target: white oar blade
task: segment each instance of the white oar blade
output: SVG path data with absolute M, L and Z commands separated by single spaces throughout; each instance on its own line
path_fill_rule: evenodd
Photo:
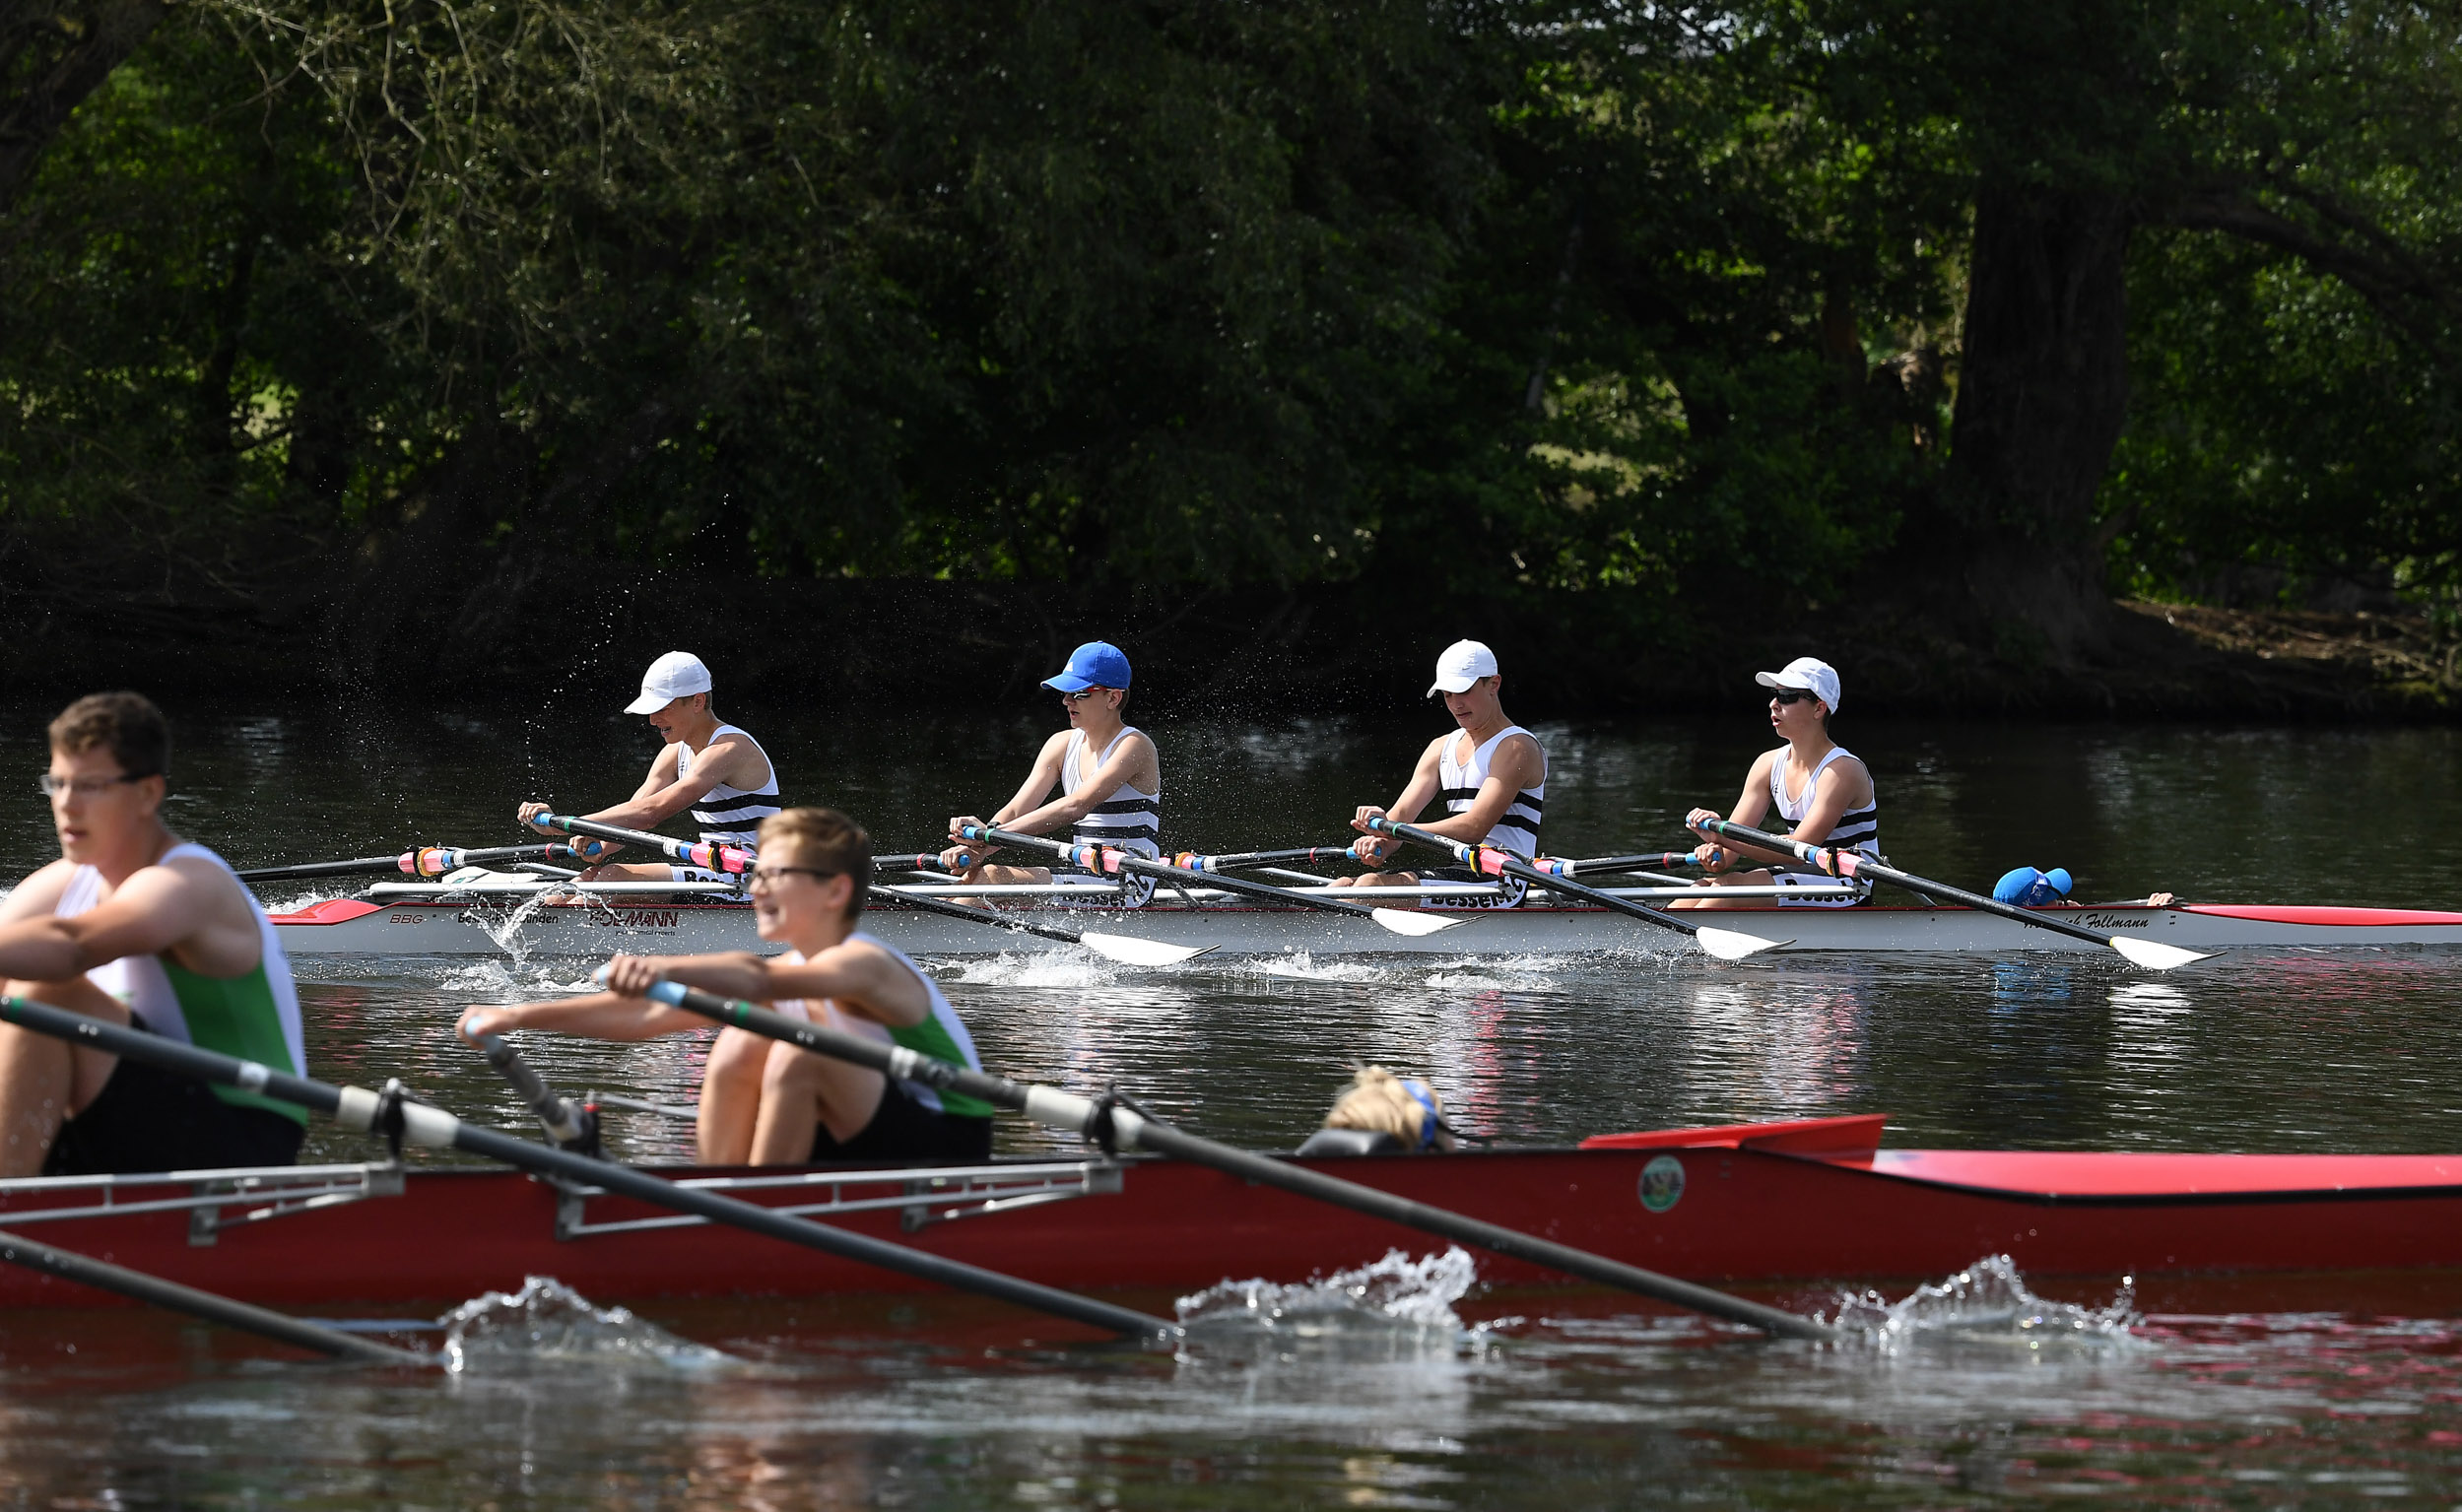
M 2111 947 L 2134 964 L 2151 970 L 2165 971 L 2214 957 L 2217 953 L 2199 953 L 2145 940 L 2114 936 L 2106 937 Z
M 1212 952 L 1216 946 L 1190 947 L 1097 932 L 1085 932 L 1079 937 L 1082 945 L 1110 960 L 1125 964 L 1152 967 L 1175 965 Z
M 1775 941 L 1746 933 L 1704 926 L 1695 932 L 1694 941 L 1703 952 L 1720 960 L 1741 960 L 1759 953 L 1782 948 L 1794 941 Z
M 1427 937 L 1464 922 L 1461 918 L 1438 916 L 1417 911 L 1376 907 L 1371 910 L 1373 921 L 1389 932 L 1413 938 Z

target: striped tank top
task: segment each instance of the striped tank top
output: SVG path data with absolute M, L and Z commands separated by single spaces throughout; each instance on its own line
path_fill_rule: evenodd
M 1159 836 L 1161 796 L 1159 791 L 1147 794 L 1124 784 L 1074 823 L 1071 837 L 1078 842 L 1099 844 L 1147 858 L 1160 858 Z M 1085 760 L 1087 743 L 1084 731 L 1072 731 L 1059 777 L 1063 792 L 1074 793 L 1097 771 L 1122 739 L 1141 732 L 1126 726 L 1093 762 Z
M 700 828 L 699 839 L 705 843 L 736 845 L 748 848 L 757 845 L 759 822 L 788 807 L 781 797 L 776 768 L 757 740 L 738 727 L 721 723 L 712 733 L 711 740 L 730 734 L 743 737 L 770 765 L 767 780 L 759 790 L 746 790 L 721 783 L 696 801 L 690 813 Z M 696 752 L 690 745 L 680 745 L 678 753 L 678 779 L 689 779 Z
M 1440 755 L 1439 795 L 1449 817 L 1470 811 L 1489 776 L 1495 750 L 1503 739 L 1515 735 L 1531 736 L 1531 732 L 1512 724 L 1477 746 L 1466 762 L 1456 761 L 1455 753 L 1465 735 L 1446 738 Z M 1543 820 L 1547 758 L 1542 747 L 1542 771 L 1540 783 L 1518 793 L 1483 842 L 1527 860 L 1539 854 L 1539 832 Z
M 931 1007 L 926 1017 L 915 1024 L 895 1027 L 839 1010 L 832 1001 L 784 1000 L 771 1005 L 781 1014 L 827 1027 L 900 1046 L 921 1055 L 981 1071 L 981 1063 L 967 1028 L 935 982 L 901 952 L 866 932 L 856 931 L 847 939 L 879 948 L 898 961 L 924 986 Z M 961 1093 L 941 1091 L 919 1083 L 901 1080 L 899 1086 L 911 1099 L 928 1110 L 958 1117 L 991 1118 L 997 1110 L 989 1103 Z M 806 958 L 799 952 L 789 951 L 779 958 L 785 964 L 802 964 Z
M 128 1007 L 132 1017 L 154 1033 L 297 1076 L 305 1074 L 302 1023 L 293 976 L 277 933 L 263 909 L 234 876 L 231 881 L 248 900 L 258 928 L 261 955 L 252 970 L 233 978 L 206 977 L 162 954 L 126 955 L 87 971 L 88 980 Z M 98 869 L 84 865 L 72 876 L 55 908 L 55 915 L 74 916 L 98 906 L 101 880 Z M 216 1084 L 208 1090 L 229 1105 L 268 1110 L 305 1125 L 305 1110 L 239 1087 Z M 166 850 L 159 861 L 202 857 L 229 873 L 228 863 L 205 846 L 183 841 Z
M 1832 762 L 1852 755 L 1843 748 L 1834 748 L 1818 763 L 1795 798 L 1790 799 L 1784 790 L 1789 748 L 1781 748 L 1774 756 L 1770 776 L 1771 797 L 1779 814 L 1788 821 L 1791 827 L 1800 823 L 1813 807 L 1821 775 Z M 1823 846 L 1856 851 L 1879 858 L 1877 807 L 1877 789 L 1873 803 L 1843 813 L 1828 836 L 1817 843 Z

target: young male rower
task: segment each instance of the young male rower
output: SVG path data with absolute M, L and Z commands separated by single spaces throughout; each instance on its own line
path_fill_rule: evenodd
M 1777 673 L 1757 673 L 1757 682 L 1772 691 L 1767 705 L 1770 726 L 1786 744 L 1756 758 L 1732 812 L 1733 822 L 1757 829 L 1772 807 L 1789 822 L 1791 836 L 1806 843 L 1856 851 L 1879 859 L 1877 802 L 1873 780 L 1863 762 L 1830 739 L 1829 720 L 1838 706 L 1841 689 L 1836 671 L 1818 659 L 1802 656 Z M 1785 885 L 1821 889 L 1804 895 L 1776 897 L 1779 906 L 1845 907 L 1865 901 L 1864 887 L 1818 871 L 1802 870 L 1803 863 L 1783 853 L 1718 838 L 1696 848 L 1709 887 Z M 1720 897 L 1714 893 L 1673 901 L 1674 908 L 1735 908 L 1767 905 L 1763 897 Z M 1687 816 L 1688 828 L 1723 818 L 1713 810 L 1696 808 Z M 1734 870 L 1739 860 L 1777 861 L 1785 866 Z
M 1078 646 L 1061 672 L 1040 685 L 1058 691 L 1070 727 L 1047 738 L 1026 781 L 989 822 L 991 826 L 1039 835 L 1066 825 L 1074 841 L 1116 849 L 1148 859 L 1159 859 L 1161 785 L 1159 755 L 1150 737 L 1123 722 L 1122 710 L 1132 678 L 1128 658 L 1114 645 L 1098 640 Z M 1116 889 L 1116 895 L 1099 899 L 1101 906 L 1140 907 L 1152 897 L 1155 879 L 1124 873 L 1105 877 L 1077 866 L 1050 868 L 984 864 L 994 845 L 965 841 L 961 830 L 986 822 L 970 815 L 951 819 L 950 846 L 941 859 L 967 883 L 987 885 L 1052 884 Z
M 0 972 L 6 992 L 299 1075 L 306 1074 L 301 1021 L 293 978 L 277 933 L 246 887 L 215 852 L 171 833 L 160 817 L 166 790 L 170 733 L 161 711 L 140 694 L 116 691 L 80 698 L 49 724 L 49 765 L 41 779 L 62 852 L 0 901 Z M 304 1110 L 239 1088 L 215 1085 L 10 1025 L 0 1027 L 0 1175 L 82 1174 L 290 1164 L 304 1134 Z
M 1526 859 L 1537 856 L 1549 758 L 1533 734 L 1509 720 L 1500 703 L 1501 679 L 1495 653 L 1482 642 L 1461 639 L 1440 654 L 1429 697 L 1441 693 L 1457 728 L 1427 746 L 1407 785 L 1389 808 L 1360 806 L 1352 825 L 1365 832 L 1371 817 L 1415 823 L 1430 802 L 1442 800 L 1446 816 L 1422 826 L 1450 839 L 1497 847 Z M 1365 875 L 1334 881 L 1334 887 L 1412 887 L 1424 880 L 1495 884 L 1498 890 L 1443 899 L 1449 906 L 1513 907 L 1523 899 L 1526 883 L 1511 877 L 1488 878 L 1464 866 L 1416 867 L 1409 870 L 1383 870 L 1382 863 L 1406 843 L 1372 831 L 1353 846 L 1354 854 L 1372 869 Z
M 608 964 L 608 992 L 548 1002 L 472 1007 L 459 1028 L 474 1044 L 487 1034 L 527 1027 L 624 1042 L 705 1028 L 711 1020 L 641 997 L 657 981 L 669 980 L 770 1006 L 780 1013 L 907 1047 L 921 1054 L 981 1069 L 968 1030 L 936 985 L 902 953 L 856 928 L 871 885 L 871 837 L 847 817 L 831 810 L 797 807 L 764 821 L 758 838 L 762 856 L 749 876 L 759 937 L 792 949 L 771 959 L 744 953 L 687 956 L 617 956 Z M 835 1159 L 983 1160 L 989 1155 L 991 1106 L 727 1027 L 712 1046 L 699 1096 L 697 1150 L 702 1164 L 791 1164 Z
M 786 808 L 773 766 L 757 741 L 743 729 L 721 722 L 711 706 L 712 679 L 705 665 L 692 653 L 672 651 L 657 657 L 645 674 L 639 694 L 624 712 L 645 716 L 665 743 L 635 794 L 627 802 L 580 817 L 602 823 L 648 830 L 689 809 L 704 842 L 751 847 L 760 822 Z M 704 882 L 725 880 L 715 873 L 662 862 L 601 865 L 583 874 L 590 881 Z M 518 821 L 546 833 L 561 834 L 535 821 L 553 810 L 549 804 L 527 801 L 517 812 Z

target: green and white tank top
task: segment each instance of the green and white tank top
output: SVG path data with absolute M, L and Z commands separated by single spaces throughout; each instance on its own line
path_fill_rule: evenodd
M 247 899 L 258 928 L 261 952 L 255 967 L 239 976 L 222 979 L 201 975 L 163 955 L 127 955 L 88 971 L 87 979 L 122 1003 L 152 1032 L 298 1076 L 305 1074 L 302 1024 L 293 976 L 273 924 L 234 874 L 231 883 Z M 54 911 L 62 917 L 85 913 L 98 905 L 102 882 L 97 869 L 87 865 L 74 872 Z M 305 1110 L 240 1088 L 217 1085 L 210 1089 L 227 1104 L 270 1110 L 305 1125 Z M 158 860 L 204 858 L 230 874 L 228 863 L 203 845 L 182 841 Z
M 831 1001 L 782 1000 L 771 1005 L 777 1012 L 840 1030 L 902 1046 L 916 1053 L 980 1071 L 982 1065 L 965 1024 L 931 978 L 902 952 L 860 930 L 847 938 L 875 947 L 895 958 L 922 984 L 931 1007 L 925 1018 L 913 1025 L 890 1026 L 870 1019 L 843 1013 Z M 961 1093 L 945 1092 L 913 1081 L 900 1081 L 901 1089 L 925 1109 L 954 1116 L 991 1118 L 997 1110 L 989 1103 Z M 786 964 L 802 964 L 806 958 L 799 952 L 789 951 L 780 959 Z

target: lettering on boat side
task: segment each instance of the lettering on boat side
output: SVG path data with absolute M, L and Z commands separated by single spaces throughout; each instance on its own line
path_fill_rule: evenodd
M 2088 915 L 2083 922 L 2089 927 L 2099 929 L 2127 929 L 2144 930 L 2150 927 L 2151 920 L 2146 917 L 2124 917 L 2098 913 Z
M 389 916 L 389 923 L 396 925 L 417 925 L 425 922 L 424 917 L 418 914 L 396 911 Z
M 1663 1214 L 1675 1207 L 1682 1198 L 1686 1180 L 1684 1164 L 1672 1154 L 1659 1154 L 1646 1163 L 1638 1180 L 1638 1196 L 1643 1207 L 1650 1213 Z
M 654 929 L 673 930 L 680 926 L 680 910 L 628 909 L 620 916 L 585 916 L 582 922 L 591 927 L 607 927 L 631 929 Z

